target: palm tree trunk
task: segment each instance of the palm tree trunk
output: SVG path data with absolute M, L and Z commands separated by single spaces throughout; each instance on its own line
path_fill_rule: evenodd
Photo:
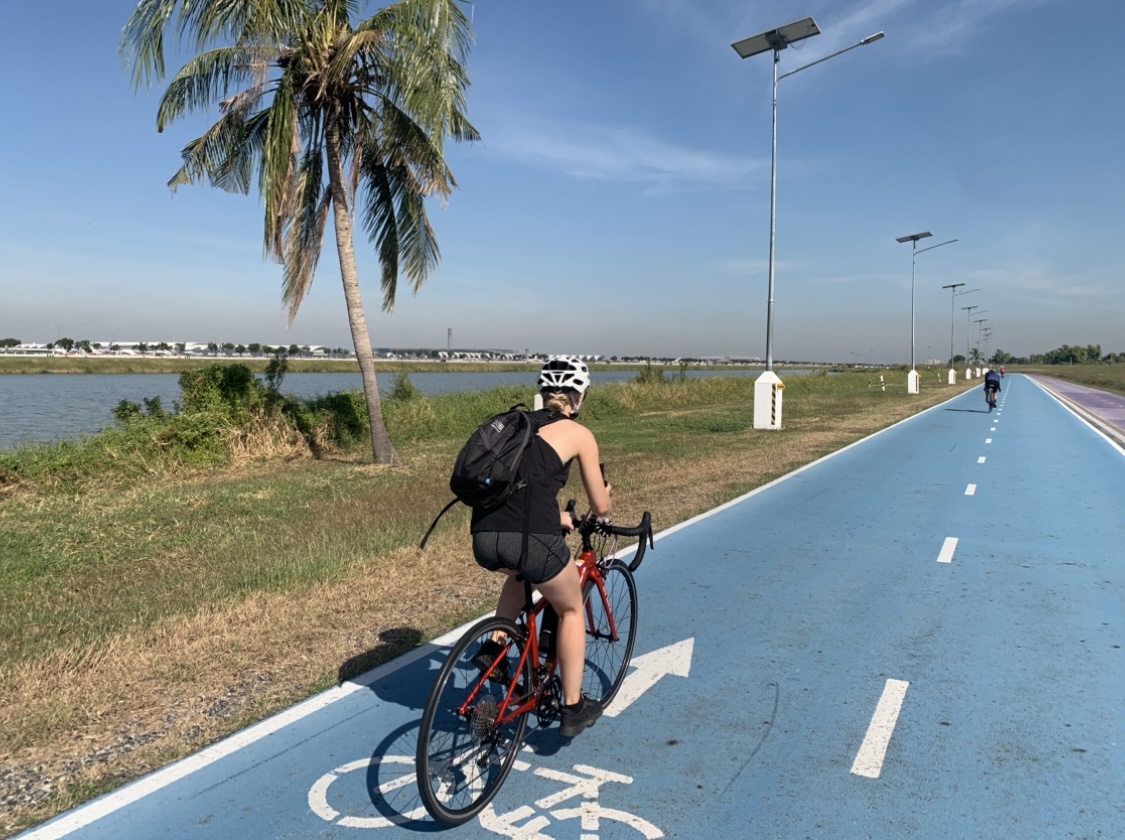
M 337 248 L 345 297 L 353 343 L 360 368 L 370 423 L 372 448 L 375 464 L 397 465 L 398 459 L 385 427 L 373 359 L 373 352 L 367 327 L 354 256 L 351 214 L 345 189 L 338 130 L 334 119 L 327 120 L 325 141 L 328 161 L 328 170 L 333 207 Z

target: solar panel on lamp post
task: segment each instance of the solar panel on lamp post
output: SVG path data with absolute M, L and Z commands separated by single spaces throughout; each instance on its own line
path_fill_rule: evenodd
M 755 383 L 755 393 L 753 425 L 755 429 L 781 429 L 783 384 L 773 371 L 776 205 L 777 115 L 777 88 L 780 80 L 859 47 L 883 39 L 884 32 L 875 33 L 844 49 L 780 75 L 777 70 L 781 51 L 790 45 L 821 33 L 813 18 L 809 17 L 737 42 L 730 45 L 742 59 L 773 50 L 771 180 L 766 352 L 765 370 Z

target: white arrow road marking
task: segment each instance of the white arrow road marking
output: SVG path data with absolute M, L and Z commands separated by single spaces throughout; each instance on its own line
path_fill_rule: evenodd
M 868 731 L 852 766 L 850 773 L 869 778 L 876 778 L 880 776 L 885 755 L 910 682 L 893 679 L 888 679 L 871 721 Z
M 632 659 L 633 671 L 627 676 L 611 705 L 603 714 L 608 717 L 616 717 L 638 699 L 665 675 L 681 676 L 685 678 L 689 676 L 693 649 L 694 637 L 682 641 Z

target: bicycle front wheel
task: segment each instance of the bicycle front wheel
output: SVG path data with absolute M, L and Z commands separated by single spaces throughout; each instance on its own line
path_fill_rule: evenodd
M 492 616 L 477 623 L 453 647 L 440 670 L 425 707 L 419 731 L 416 759 L 417 781 L 421 798 L 429 814 L 446 825 L 460 825 L 478 814 L 496 795 L 515 762 L 527 725 L 527 714 L 497 725 L 512 680 L 531 686 L 531 664 L 527 661 L 523 673 L 517 673 L 524 642 L 515 622 Z M 497 643 L 484 648 L 487 642 Z
M 598 587 L 593 579 L 587 582 L 584 591 L 586 626 L 586 658 L 583 677 L 582 693 L 608 706 L 623 683 L 632 655 L 637 624 L 637 595 L 635 579 L 625 563 L 616 560 L 607 567 L 603 575 L 603 589 Z

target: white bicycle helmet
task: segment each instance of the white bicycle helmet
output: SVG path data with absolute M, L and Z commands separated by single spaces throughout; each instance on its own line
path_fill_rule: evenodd
M 538 387 L 540 391 L 555 391 L 572 390 L 581 395 L 585 393 L 591 384 L 590 374 L 587 365 L 577 356 L 560 355 L 549 357 L 542 367 L 538 380 Z

